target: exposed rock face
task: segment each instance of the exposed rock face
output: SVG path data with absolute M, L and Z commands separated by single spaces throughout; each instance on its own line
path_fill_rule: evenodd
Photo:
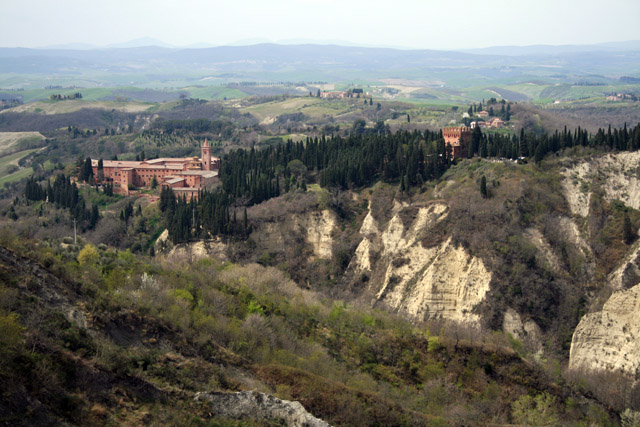
M 538 229 L 534 228 L 528 228 L 526 231 L 526 237 L 535 245 L 538 250 L 539 256 L 541 259 L 551 270 L 556 271 L 560 270 L 560 267 L 558 263 L 557 257 L 554 253 L 549 243 L 542 233 Z
M 636 246 L 634 250 L 629 253 L 622 262 L 620 266 L 609 275 L 608 281 L 611 287 L 615 290 L 628 289 L 640 283 L 640 246 Z
M 260 246 L 271 252 L 280 252 L 284 246 L 290 244 L 291 239 L 302 237 L 306 243 L 310 245 L 314 256 L 320 258 L 330 259 L 333 254 L 333 240 L 332 235 L 337 223 L 335 215 L 332 211 L 327 209 L 320 211 L 312 211 L 296 215 L 289 215 L 279 222 L 271 222 L 265 223 L 260 226 L 258 231 L 251 235 L 258 242 Z
M 319 212 L 312 212 L 310 215 L 301 217 L 298 224 L 306 231 L 306 241 L 312 245 L 315 256 L 321 258 L 330 259 L 333 253 L 332 248 L 333 243 L 332 234 L 336 224 L 336 218 L 332 211 L 326 209 Z
M 617 371 L 625 374 L 636 380 L 640 379 L 640 326 L 640 322 L 637 316 L 640 309 L 640 284 L 632 288 L 614 293 L 606 303 L 601 311 L 584 315 L 574 332 L 570 352 L 570 369 L 577 369 L 589 371 L 612 372 Z
M 234 393 L 210 392 L 200 392 L 195 395 L 195 401 L 209 401 L 216 415 L 238 419 L 282 419 L 291 427 L 327 427 L 329 424 L 315 417 L 306 411 L 304 407 L 297 401 L 282 400 L 267 394 L 249 391 Z
M 589 245 L 585 240 L 579 230 L 576 222 L 569 218 L 565 217 L 561 217 L 556 219 L 559 225 L 559 231 L 564 241 L 571 243 L 571 245 L 579 250 L 584 258 L 584 264 L 582 265 L 581 272 L 585 275 L 590 276 L 594 273 L 595 269 L 594 255 Z
M 223 260 L 227 259 L 226 253 L 227 245 L 221 241 L 213 240 L 208 240 L 204 241 L 201 241 L 190 243 L 176 245 L 168 252 L 167 256 L 168 260 L 172 258 L 177 259 L 190 259 L 194 261 L 200 259 L 214 256 L 219 259 Z
M 371 283 L 371 288 L 375 293 L 375 302 L 384 304 L 419 320 L 439 318 L 461 322 L 478 321 L 478 316 L 471 313 L 474 306 L 483 300 L 485 295 L 489 290 L 491 275 L 479 258 L 472 257 L 463 248 L 455 246 L 450 239 L 433 247 L 425 248 L 422 243 L 422 238 L 428 229 L 437 225 L 447 214 L 447 205 L 436 203 L 419 208 L 411 224 L 407 228 L 400 217 L 403 206 L 394 206 L 394 214 L 382 231 L 370 212 L 366 217 L 360 231 L 363 237 L 349 266 L 357 272 L 370 271 L 374 278 Z
M 636 209 L 640 209 L 640 183 L 637 170 L 640 159 L 640 152 L 625 152 L 607 155 L 579 163 L 567 169 L 562 172 L 565 177 L 562 184 L 572 213 L 584 217 L 588 215 L 591 192 L 588 184 L 595 179 L 601 182 L 608 200 L 617 199 Z
M 169 233 L 168 229 L 165 229 L 156 240 L 154 247 L 154 250 L 158 253 L 162 252 L 169 244 Z
M 514 337 L 527 344 L 532 348 L 541 349 L 541 345 L 542 333 L 538 325 L 531 319 L 523 321 L 520 315 L 513 309 L 509 308 L 504 315 L 502 330 L 506 333 L 510 333 Z

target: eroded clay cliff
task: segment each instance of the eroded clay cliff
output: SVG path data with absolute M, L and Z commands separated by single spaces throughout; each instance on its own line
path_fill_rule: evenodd
M 589 205 L 594 183 L 599 183 L 604 191 L 605 197 L 609 200 L 617 199 L 636 209 L 640 209 L 640 180 L 638 176 L 638 165 L 640 161 L 640 151 L 634 152 L 623 152 L 606 155 L 582 161 L 561 171 L 565 178 L 562 183 L 569 206 L 573 214 L 585 217 L 589 214 Z
M 329 424 L 315 417 L 306 411 L 304 407 L 297 401 L 282 400 L 271 395 L 250 391 L 234 393 L 214 392 L 200 392 L 195 394 L 195 400 L 209 403 L 213 412 L 218 416 L 249 420 L 266 421 L 282 420 L 289 427 L 328 427 Z
M 570 368 L 584 371 L 609 372 L 621 372 L 635 379 L 640 379 L 640 324 L 637 317 L 640 310 L 640 284 L 631 288 L 614 293 L 604 305 L 602 310 L 585 315 L 581 320 L 574 332 L 570 352 Z
M 485 298 L 492 277 L 482 260 L 469 254 L 465 249 L 454 244 L 450 238 L 433 246 L 423 241 L 423 236 L 432 227 L 436 227 L 447 216 L 448 208 L 444 203 L 432 203 L 418 208 L 411 221 L 405 224 L 401 217 L 406 206 L 396 204 L 392 210 L 392 218 L 384 225 L 378 224 L 370 211 L 366 217 L 360 231 L 362 239 L 356 250 L 350 266 L 357 274 L 368 273 L 372 278 L 370 288 L 375 296 L 375 303 L 384 305 L 418 320 L 441 319 L 463 322 L 475 322 L 480 319 L 472 312 L 474 307 Z

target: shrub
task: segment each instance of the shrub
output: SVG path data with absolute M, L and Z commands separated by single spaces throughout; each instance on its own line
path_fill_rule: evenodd
M 537 426 L 558 425 L 559 421 L 555 405 L 555 397 L 545 392 L 534 397 L 527 395 L 522 396 L 512 404 L 512 418 L 519 424 L 531 426 Z
M 100 255 L 96 247 L 88 243 L 79 253 L 77 259 L 79 264 L 83 266 L 92 266 L 97 264 L 100 259 Z

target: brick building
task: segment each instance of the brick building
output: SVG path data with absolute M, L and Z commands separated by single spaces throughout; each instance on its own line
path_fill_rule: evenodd
M 455 158 L 465 157 L 467 153 L 467 147 L 471 139 L 471 128 L 464 126 L 458 127 L 447 127 L 442 130 L 444 141 L 445 139 L 445 144 L 451 147 L 452 155 Z
M 142 161 L 131 161 L 109 160 L 103 161 L 102 182 L 110 182 L 114 184 L 114 191 L 118 193 L 128 195 L 131 187 L 151 187 L 154 177 L 158 185 L 169 186 L 179 194 L 184 194 L 188 198 L 197 197 L 197 193 L 206 186 L 214 182 L 217 178 L 220 165 L 220 158 L 211 156 L 211 148 L 206 139 L 201 148 L 201 158 L 196 157 L 178 158 L 160 158 Z M 94 177 L 98 178 L 98 160 L 92 160 L 92 164 Z
M 323 91 L 320 96 L 325 99 L 338 99 L 347 98 L 348 94 L 346 91 Z

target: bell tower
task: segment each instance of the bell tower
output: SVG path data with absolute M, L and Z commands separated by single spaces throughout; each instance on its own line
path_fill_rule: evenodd
M 201 154 L 202 170 L 206 171 L 210 171 L 211 169 L 211 148 L 208 143 L 207 139 L 206 138 L 201 148 Z

